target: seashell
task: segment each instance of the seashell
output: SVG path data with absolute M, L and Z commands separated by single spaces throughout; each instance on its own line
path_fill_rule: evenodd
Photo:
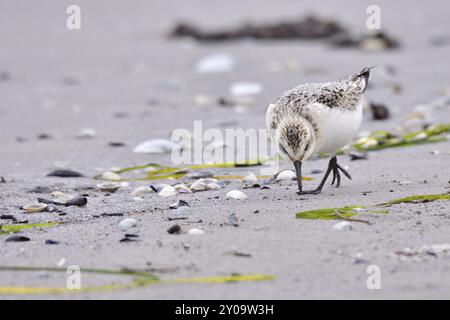
M 151 193 L 153 192 L 152 188 L 151 188 L 148 186 L 140 186 L 132 191 L 131 194 L 134 197 L 142 197 L 146 194 Z
M 153 154 L 160 154 L 169 153 L 176 148 L 180 148 L 182 146 L 179 144 L 177 144 L 169 140 L 161 139 L 153 139 L 155 140 L 150 140 L 143 142 L 136 146 L 133 150 L 134 153 Z
M 259 83 L 253 82 L 235 82 L 230 88 L 230 92 L 233 96 L 238 97 L 256 95 L 262 92 L 263 88 L 262 87 Z
M 187 231 L 189 232 L 186 232 L 190 235 L 201 235 L 205 234 L 205 231 L 201 229 L 197 228 L 193 228 Z
M 247 196 L 242 192 L 238 190 L 233 190 L 229 192 L 228 192 L 226 196 L 227 199 L 231 199 L 242 200 L 247 199 Z
M 174 186 L 175 190 L 179 193 L 192 193 L 192 191 L 187 187 L 183 184 L 178 184 Z
M 280 172 L 275 176 L 275 180 L 279 180 L 277 181 L 284 180 L 292 180 L 296 179 L 296 173 L 290 170 L 284 170 Z
M 247 176 L 245 177 L 244 177 L 243 181 L 249 183 L 256 183 L 258 180 L 255 174 L 250 172 L 249 172 Z
M 119 228 L 123 230 L 126 230 L 131 228 L 137 225 L 137 221 L 135 219 L 131 218 L 125 218 L 127 219 L 123 219 L 119 224 Z
M 206 185 L 206 186 L 208 190 L 218 190 L 223 188 L 218 184 L 214 182 L 211 182 Z
M 121 186 L 119 183 L 109 182 L 105 182 L 107 183 L 102 183 L 97 185 L 97 187 L 100 191 L 105 192 L 113 193 L 117 191 Z
M 94 138 L 97 134 L 96 130 L 95 130 L 91 128 L 83 128 L 85 129 L 81 129 L 79 133 L 76 136 L 77 139 L 90 139 Z
M 347 231 L 352 230 L 353 227 L 352 226 L 348 221 L 341 221 L 333 226 L 334 229 L 342 231 Z
M 194 68 L 196 72 L 201 74 L 208 73 L 218 73 L 227 72 L 232 70 L 235 64 L 235 59 L 231 55 L 223 53 L 217 53 L 206 56 L 196 63 Z
M 158 193 L 163 189 L 168 186 L 171 186 L 168 184 L 162 183 L 160 184 L 152 185 L 150 186 L 154 191 Z
M 177 192 L 175 188 L 171 186 L 167 186 L 163 188 L 158 194 L 163 197 L 168 197 L 173 196 L 177 194 Z
M 46 210 L 48 205 L 43 203 L 37 203 L 33 204 L 27 205 L 23 207 L 23 210 L 28 213 L 35 213 L 42 212 Z
M 200 179 L 191 184 L 190 189 L 191 190 L 194 192 L 203 191 L 207 190 L 207 184 Z
M 118 181 L 122 179 L 118 174 L 110 171 L 109 171 L 102 174 L 102 179 L 108 180 L 111 181 Z
M 56 192 L 52 192 L 51 195 L 53 198 L 53 202 L 57 204 L 66 204 L 69 200 L 73 199 L 73 196 L 69 195 L 67 195 L 64 193 L 60 191 L 54 191 Z

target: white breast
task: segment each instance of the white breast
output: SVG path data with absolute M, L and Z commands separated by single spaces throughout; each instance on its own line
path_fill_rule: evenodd
M 311 105 L 310 110 L 315 120 L 316 120 L 319 131 L 319 135 L 317 138 L 315 152 L 313 153 L 333 153 L 348 144 L 355 136 L 360 126 L 362 119 L 362 105 L 360 104 L 353 110 L 344 110 L 341 108 L 330 108 L 321 104 L 316 104 Z

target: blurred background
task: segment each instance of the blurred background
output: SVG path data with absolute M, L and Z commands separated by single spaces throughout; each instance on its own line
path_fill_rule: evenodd
M 94 160 L 104 165 L 133 162 L 141 163 L 143 159 L 136 155 L 131 158 L 130 148 L 143 140 L 153 138 L 169 138 L 172 130 L 178 128 L 192 128 L 194 120 L 203 120 L 205 127 L 242 127 L 263 128 L 265 108 L 285 90 L 303 82 L 333 81 L 359 71 L 362 67 L 376 65 L 371 88 L 366 92 L 369 99 L 389 106 L 392 117 L 385 125 L 387 129 L 396 126 L 405 112 L 448 93 L 449 85 L 450 21 L 448 17 L 448 1 L 411 2 L 407 1 L 296 1 L 292 0 L 262 1 L 217 1 L 203 0 L 181 1 L 83 1 L 41 0 L 37 2 L 1 0 L 0 5 L 0 69 L 2 76 L 0 83 L 0 141 L 3 147 L 2 162 L 8 168 L 20 158 L 21 166 L 36 165 L 51 166 L 47 159 L 51 153 L 55 161 L 85 163 L 91 167 Z M 299 21 L 310 15 L 336 23 L 355 38 L 369 34 L 366 24 L 368 5 L 380 6 L 382 32 L 396 42 L 397 47 L 389 49 L 374 47 L 336 46 L 328 39 L 279 39 L 275 40 L 243 38 L 226 41 L 199 41 L 190 37 L 174 37 L 170 34 L 181 23 L 189 24 L 205 32 L 236 30 L 247 24 L 259 26 Z M 230 87 L 241 82 L 259 85 L 249 106 L 229 106 Z M 66 8 L 73 3 L 81 8 L 81 30 L 68 30 Z M 199 64 L 210 55 L 225 59 L 225 69 L 217 72 L 201 72 Z M 74 138 L 85 128 L 96 130 L 97 138 L 94 142 L 79 141 Z M 122 142 L 127 148 L 117 148 L 111 151 L 108 142 Z M 364 130 L 371 130 L 374 125 L 370 120 L 364 124 Z M 111 153 L 110 159 L 98 160 L 105 151 Z

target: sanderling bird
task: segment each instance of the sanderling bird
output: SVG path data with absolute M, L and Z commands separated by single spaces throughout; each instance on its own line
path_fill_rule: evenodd
M 266 125 L 270 139 L 276 146 L 282 157 L 293 162 L 298 180 L 298 194 L 320 193 L 329 175 L 333 172 L 332 184 L 336 183 L 336 187 L 340 187 L 341 179 L 340 171 L 351 180 L 351 175 L 337 163 L 336 151 L 349 143 L 357 132 L 362 120 L 362 97 L 367 87 L 371 68 L 365 68 L 360 72 L 347 78 L 337 82 L 303 84 L 287 91 L 275 102 L 270 104 L 266 112 Z M 319 153 L 325 153 L 334 155 L 329 162 L 328 168 L 320 184 L 315 190 L 303 191 L 301 171 L 302 162 Z

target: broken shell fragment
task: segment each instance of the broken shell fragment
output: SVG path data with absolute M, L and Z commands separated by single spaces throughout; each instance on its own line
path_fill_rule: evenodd
M 228 192 L 226 196 L 227 199 L 231 199 L 242 200 L 247 199 L 247 196 L 242 192 L 238 190 L 233 190 L 229 192 Z
M 27 205 L 23 207 L 23 210 L 28 213 L 36 213 L 45 211 L 47 208 L 47 204 L 41 203 L 37 203 L 33 204 Z
M 100 191 L 105 192 L 113 193 L 117 191 L 121 186 L 119 183 L 109 182 L 105 182 L 107 183 L 102 183 L 97 185 L 97 187 Z

